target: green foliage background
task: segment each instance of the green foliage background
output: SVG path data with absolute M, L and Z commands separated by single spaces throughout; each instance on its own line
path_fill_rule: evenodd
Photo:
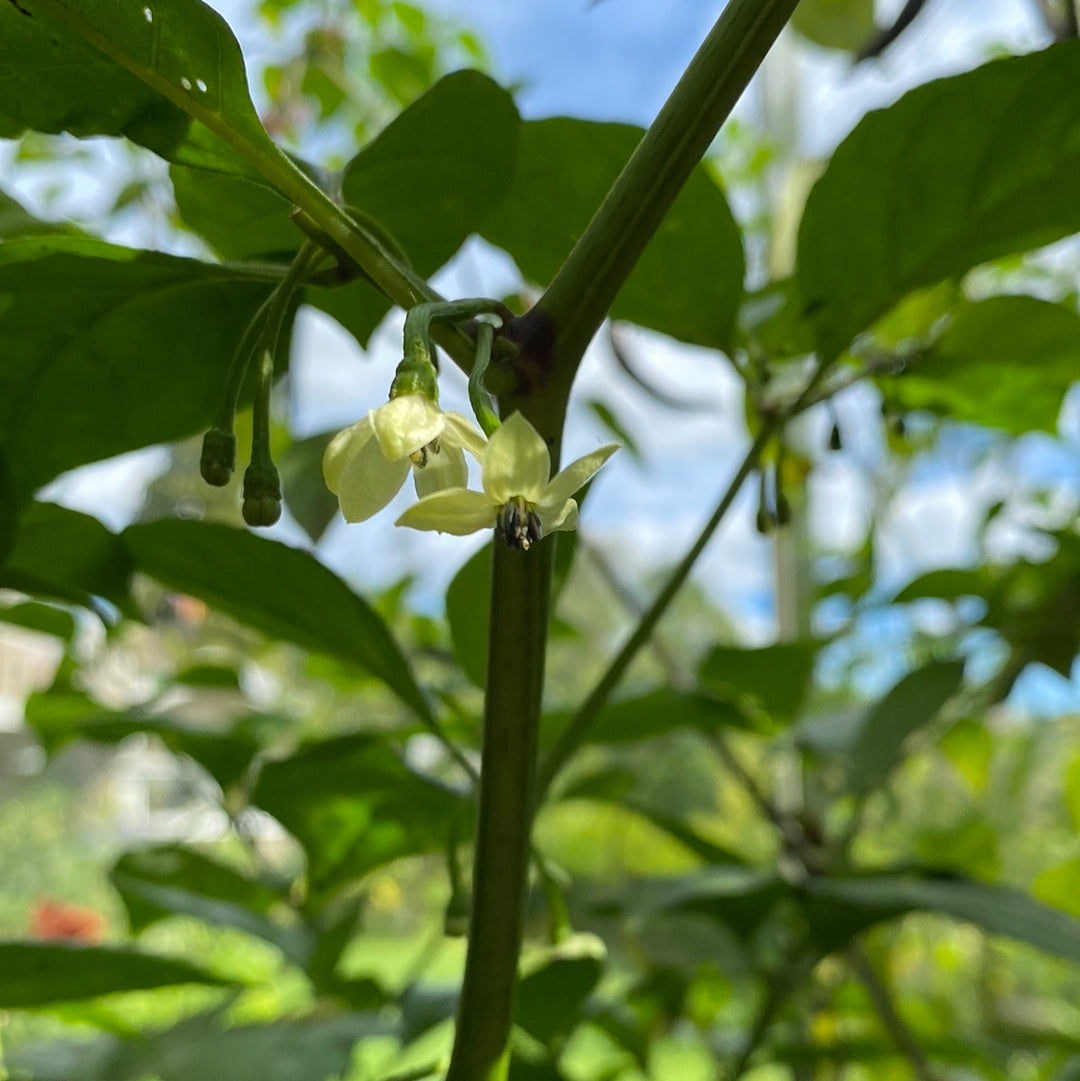
M 445 1068 L 464 957 L 491 578 L 489 547 L 462 566 L 438 616 L 412 610 L 409 579 L 363 597 L 308 552 L 239 529 L 237 488 L 202 492 L 190 440 L 212 422 L 234 345 L 305 239 L 288 217 L 294 202 L 352 228 L 380 259 L 307 284 L 300 300 L 331 315 L 364 346 L 410 282 L 431 276 L 475 233 L 512 256 L 523 277 L 515 311 L 554 277 L 643 133 L 581 117 L 522 121 L 510 91 L 481 72 L 487 56 L 471 32 L 414 5 L 368 0 L 322 12 L 300 0 L 263 0 L 259 15 L 299 47 L 263 72 L 262 115 L 250 102 L 241 52 L 224 21 L 198 0 L 144 6 L 93 0 L 0 2 L 0 137 L 19 140 L 18 170 L 47 161 L 73 174 L 82 150 L 60 133 L 121 139 L 129 165 L 107 216 L 84 227 L 40 219 L 0 192 L 0 619 L 47 676 L 0 747 L 0 1076 L 29 1081 L 316 1081 L 438 1075 Z M 606 332 L 631 376 L 644 380 L 618 323 L 635 324 L 725 356 L 743 381 L 750 434 L 776 421 L 816 359 L 833 365 L 815 391 L 823 401 L 858 381 L 876 386 L 890 449 L 865 547 L 838 562 L 807 541 L 807 477 L 828 450 L 769 435 L 760 450 L 760 523 L 774 534 L 796 611 L 774 644 L 751 649 L 704 591 L 685 587 L 610 695 L 587 698 L 659 585 L 652 573 L 574 533 L 558 542 L 541 749 L 546 753 L 514 1021 L 511 1078 L 990 1078 L 1065 1081 L 1080 1074 L 1080 717 L 1022 718 L 1005 701 L 1031 664 L 1071 676 L 1080 644 L 1080 555 L 1075 485 L 1063 503 L 1029 490 L 1045 555 L 929 572 L 896 591 L 882 586 L 873 541 L 891 508 L 888 487 L 928 462 L 959 423 L 991 430 L 995 447 L 1035 430 L 1057 437 L 1061 404 L 1080 370 L 1076 249 L 1053 261 L 1038 249 L 1080 230 L 1080 43 L 1064 41 L 920 87 L 861 121 L 825 164 L 801 207 L 792 265 L 766 277 L 759 253 L 783 247 L 782 216 L 764 194 L 778 147 L 735 123 L 692 175 L 615 300 Z M 172 440 L 171 466 L 148 493 L 141 519 L 121 532 L 39 497 L 42 486 L 73 467 Z M 318 475 L 327 433 L 300 438 L 278 417 L 272 434 L 290 512 L 316 543 L 334 514 Z M 803 0 L 794 28 L 818 47 L 857 50 L 873 28 L 873 4 Z M 106 941 L 51 943 L 27 936 L 28 916 L 47 896 L 103 915 Z M 900 680 L 866 695 L 858 676 L 885 612 L 909 622 Z M 134 250 L 98 238 L 133 208 L 187 255 Z M 594 413 L 636 454 L 635 430 L 610 397 L 592 402 Z M 718 176 L 764 209 L 739 224 Z M 826 634 L 813 611 L 828 599 L 844 613 Z

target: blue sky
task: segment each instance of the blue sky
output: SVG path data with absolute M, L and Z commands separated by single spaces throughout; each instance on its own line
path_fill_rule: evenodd
M 648 124 L 724 4 L 713 0 L 665 4 L 649 0 L 516 0 L 433 0 L 432 6 L 477 31 L 489 48 L 497 78 L 520 87 L 519 104 L 526 117 L 567 114 Z M 637 331 L 631 340 L 643 366 L 658 380 L 719 403 L 716 411 L 676 415 L 657 406 L 622 376 L 601 344 L 591 348 L 579 381 L 579 401 L 602 391 L 649 452 L 644 468 L 622 453 L 607 466 L 591 500 L 585 528 L 631 564 L 668 561 L 687 544 L 709 513 L 745 443 L 739 384 L 722 357 Z M 1018 0 L 932 0 L 915 26 L 882 60 L 853 69 L 846 57 L 783 38 L 738 109 L 745 118 L 796 125 L 802 154 L 826 155 L 869 107 L 887 105 L 914 84 L 975 66 L 1002 45 L 1021 51 L 1043 44 L 1031 4 Z M 902 485 L 876 541 L 885 579 L 897 584 L 926 568 L 967 563 L 976 558 L 975 535 L 982 512 L 1006 490 L 1039 480 L 1065 508 L 1080 501 L 1080 441 L 1075 407 L 1063 442 L 1028 437 L 974 472 L 951 468 L 949 451 Z M 329 320 L 313 314 L 301 322 L 296 367 L 297 421 L 309 432 L 348 423 L 383 399 L 399 346 L 398 321 L 388 320 L 367 357 Z M 401 501 L 366 526 L 334 526 L 322 548 L 327 562 L 361 586 L 373 585 L 422 567 L 419 601 L 430 604 L 480 538 L 456 539 L 395 530 L 392 523 Z M 875 495 L 865 464 L 881 466 L 883 454 L 872 393 L 857 390 L 838 404 L 848 451 L 821 461 L 811 485 L 813 535 L 820 544 L 847 550 L 861 543 Z M 753 529 L 754 498 L 749 488 L 698 567 L 698 580 L 737 616 L 747 641 L 767 641 L 773 636 L 771 548 Z M 131 481 L 157 467 L 152 452 L 86 471 L 59 484 L 55 495 L 119 525 L 138 508 Z M 515 280 L 508 262 L 474 242 L 437 280 L 448 294 L 496 294 Z M 248 7 L 247 0 L 217 0 L 252 54 L 264 57 L 275 45 L 235 15 Z M 568 426 L 567 459 L 604 441 L 604 435 L 580 407 Z M 1048 676 L 1030 700 L 1080 708 L 1080 684 Z M 1016 521 L 1002 521 L 998 541 L 1002 557 L 1032 542 L 1022 508 Z M 462 381 L 448 374 L 443 396 L 450 406 L 465 407 Z M 822 446 L 829 423 L 825 415 L 808 420 L 807 440 Z M 273 532 L 296 544 L 303 538 L 286 522 Z M 881 2 L 878 16 L 885 20 L 901 5 Z

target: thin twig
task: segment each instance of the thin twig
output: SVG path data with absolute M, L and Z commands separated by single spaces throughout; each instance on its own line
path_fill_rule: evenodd
M 892 24 L 874 35 L 857 54 L 856 61 L 862 61 L 879 56 L 906 30 L 922 10 L 925 4 L 925 0 L 908 0 Z
M 899 1014 L 889 991 L 878 975 L 861 945 L 854 943 L 847 949 L 847 956 L 853 970 L 867 992 L 883 1026 L 901 1053 L 908 1061 L 918 1081 L 941 1081 L 930 1064 L 920 1043 Z

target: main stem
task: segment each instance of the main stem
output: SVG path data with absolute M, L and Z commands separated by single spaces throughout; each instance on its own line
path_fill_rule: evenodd
M 568 387 L 585 349 L 691 173 L 706 151 L 796 6 L 798 0 L 730 0 L 571 253 L 529 318 L 554 331 L 557 377 Z
M 509 1040 L 522 929 L 535 792 L 537 748 L 554 543 L 553 537 L 525 553 L 493 542 L 491 609 L 479 803 L 468 950 L 452 1059 L 446 1081 L 504 1081 L 509 1067 Z

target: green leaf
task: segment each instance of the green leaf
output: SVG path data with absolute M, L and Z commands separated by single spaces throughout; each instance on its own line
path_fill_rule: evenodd
M 74 635 L 76 627 L 74 618 L 69 611 L 37 602 L 25 602 L 0 609 L 0 621 L 32 631 L 58 638 L 68 643 Z
M 883 782 L 901 759 L 903 744 L 910 734 L 932 720 L 944 704 L 959 688 L 963 678 L 964 662 L 951 661 L 931 663 L 905 676 L 877 703 L 865 715 L 854 731 L 848 750 L 848 785 L 853 791 L 868 792 Z
M 1044 871 L 1032 883 L 1032 891 L 1038 899 L 1077 918 L 1080 918 L 1080 856 Z
M 613 437 L 622 444 L 623 449 L 638 463 L 643 462 L 644 458 L 634 438 L 609 405 L 598 399 L 592 399 L 587 402 L 588 407 Z
M 491 544 L 487 544 L 467 560 L 451 581 L 446 594 L 446 614 L 450 629 L 454 658 L 468 679 L 481 688 L 485 685 L 487 657 L 491 571 Z
M 230 867 L 183 845 L 168 845 L 124 854 L 111 868 L 110 877 L 128 913 L 133 934 L 159 920 L 172 915 L 189 915 L 210 924 L 238 928 L 274 944 L 294 963 L 305 965 L 313 947 L 313 937 L 308 929 L 299 924 L 285 925 L 269 917 L 268 913 L 282 901 L 278 893 Z
M 654 738 L 678 729 L 689 728 L 709 733 L 731 727 L 756 728 L 755 719 L 736 704 L 708 694 L 679 692 L 665 688 L 631 698 L 614 701 L 605 706 L 588 733 L 588 742 L 616 744 Z M 544 729 L 552 733 L 562 731 L 571 715 L 561 713 L 545 716 Z
M 1055 431 L 1062 400 L 1080 370 L 1080 316 L 1067 307 L 1026 296 L 1002 296 L 959 306 L 945 332 L 901 378 L 889 382 L 904 409 L 926 409 L 959 420 L 1020 434 L 1033 430 Z
M 801 707 L 809 688 L 817 646 L 815 642 L 793 642 L 752 649 L 729 646 L 715 646 L 701 663 L 698 673 L 700 683 L 704 689 L 750 711 L 749 716 L 761 711 L 775 723 L 789 722 Z
M 560 118 L 523 123 L 516 178 L 509 198 L 483 226 L 482 236 L 509 253 L 528 280 L 542 286 L 550 282 L 642 137 L 642 130 L 631 126 Z M 720 348 L 729 346 L 741 297 L 744 265 L 740 233 L 720 188 L 704 166 L 698 166 L 675 201 L 661 227 L 613 304 L 611 317 L 631 321 L 688 342 Z
M 322 460 L 326 447 L 336 432 L 326 432 L 291 443 L 278 460 L 281 481 L 289 511 L 313 542 L 318 542 L 338 511 L 338 500 L 327 488 L 322 476 Z
M 0 571 L 0 585 L 91 607 L 93 597 L 103 597 L 123 609 L 129 606 L 128 584 L 132 568 L 130 558 L 119 538 L 93 517 L 54 504 L 33 502 L 19 519 L 15 546 Z
M 171 161 L 216 171 L 255 175 L 245 157 L 284 158 L 264 130 L 250 99 L 241 50 L 224 20 L 201 0 L 148 0 L 143 4 L 124 0 L 21 0 L 0 6 L 0 77 L 6 88 L 0 115 L 0 136 L 13 137 L 28 129 L 49 132 L 67 131 L 78 136 L 123 135 Z
M 447 824 L 460 807 L 459 795 L 409 770 L 383 740 L 371 735 L 361 734 L 304 744 L 293 756 L 264 765 L 252 794 L 252 802 L 278 819 L 300 842 L 307 852 L 309 891 L 316 907 L 339 887 L 393 860 L 437 848 L 446 843 Z
M 801 0 L 790 19 L 790 25 L 810 41 L 827 48 L 852 51 L 859 49 L 869 41 L 875 29 L 873 0 Z
M 399 115 L 346 166 L 342 181 L 343 197 L 361 221 L 381 238 L 388 234 L 386 247 L 402 252 L 417 272 L 427 277 L 448 261 L 508 192 L 514 171 L 519 121 L 511 96 L 485 75 L 462 70 L 444 78 Z M 174 167 L 172 174 L 181 216 L 225 258 L 291 254 L 303 238 L 288 218 L 290 206 L 283 198 L 237 178 L 204 176 Z M 335 317 L 363 343 L 391 305 L 363 280 L 341 288 L 307 287 L 304 299 Z
M 78 235 L 80 231 L 69 224 L 42 221 L 33 216 L 16 200 L 0 190 L 0 239 L 5 241 L 42 234 L 55 235 Z M 0 23 L 4 16 L 0 13 Z M 1 51 L 4 43 L 0 43 Z
M 928 572 L 915 578 L 900 590 L 893 599 L 893 603 L 902 604 L 928 598 L 954 600 L 967 596 L 982 596 L 986 594 L 990 583 L 985 571 L 980 568 L 944 568 Z
M 11 241 L 0 245 L 0 349 L 5 361 L 0 376 L 0 439 L 16 490 L 24 497 L 65 470 L 140 447 L 188 436 L 209 424 L 220 400 L 227 366 L 245 327 L 271 287 L 219 266 L 77 238 L 47 237 Z
M 580 1020 L 583 1003 L 596 986 L 603 971 L 606 952 L 603 942 L 593 934 L 576 934 L 555 945 L 534 953 L 523 960 L 515 1000 L 515 1022 L 543 1044 L 550 1044 L 555 1037 L 569 1032 Z
M 227 982 L 185 961 L 142 953 L 127 948 L 26 942 L 0 942 L 0 1008 L 18 1009 L 89 998 L 122 991 L 141 990 L 186 983 L 221 984 Z
M 360 665 L 379 678 L 421 717 L 430 718 L 430 708 L 411 671 L 409 664 L 377 612 L 310 554 L 225 525 L 175 520 L 131 526 L 122 535 L 140 570 L 173 589 L 192 595 L 269 635 Z
M 1075 178 L 1080 165 L 1080 106 L 1080 42 L 1065 42 L 1031 55 L 992 62 L 972 72 L 919 86 L 889 108 L 868 113 L 839 147 L 808 199 L 799 235 L 797 274 L 803 299 L 815 325 L 819 349 L 825 357 L 837 357 L 854 337 L 913 289 L 964 272 L 982 262 L 1049 243 L 1080 229 L 1080 202 L 1075 197 Z
M 936 911 L 976 925 L 989 933 L 1008 936 L 1075 963 L 1080 961 L 1080 921 L 1037 901 L 1020 891 L 960 877 L 938 877 L 884 873 L 858 878 L 808 880 L 807 889 L 813 894 L 855 905 L 868 912 L 879 912 L 881 919 L 889 919 L 913 909 Z
M 111 1081 L 136 1081 L 148 1076 L 167 1081 L 277 1081 L 322 1081 L 347 1074 L 354 1044 L 365 1037 L 391 1034 L 392 1023 L 374 1014 L 320 1012 L 301 1018 L 279 1018 L 271 1024 L 226 1026 L 221 1015 L 203 1015 L 190 1018 L 162 1032 L 154 1033 L 122 1046 L 114 1062 Z

